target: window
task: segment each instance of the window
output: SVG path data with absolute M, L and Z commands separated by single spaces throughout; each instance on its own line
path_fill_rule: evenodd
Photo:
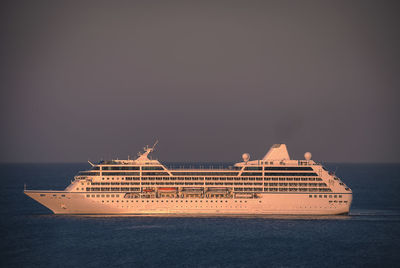
M 244 172 L 243 171 L 242 176 L 262 176 L 262 173 L 260 172 Z
M 277 172 L 264 172 L 265 176 L 317 176 L 317 174 L 315 173 L 306 172 L 300 173 L 287 172 L 283 173 Z
M 173 175 L 187 176 L 237 176 L 238 173 L 236 172 L 222 172 L 212 171 L 214 172 L 208 171 L 188 172 L 184 172 L 178 171 L 180 172 L 173 172 L 172 171 Z
M 143 165 L 142 170 L 163 170 L 165 169 L 161 166 L 144 166 Z
M 139 170 L 139 167 L 137 166 L 115 166 L 117 167 L 113 166 L 104 166 L 103 165 L 102 170 Z
M 98 172 L 82 171 L 78 173 L 78 175 L 83 176 L 97 176 L 101 174 Z
M 244 171 L 245 170 L 262 170 L 262 167 L 245 167 Z
M 105 176 L 109 175 L 120 176 L 129 175 L 133 176 L 131 175 L 139 175 L 139 172 L 103 172 L 103 175 L 107 175 Z
M 313 169 L 310 167 L 265 167 L 264 170 L 275 170 L 280 171 L 291 170 L 306 171 L 310 171 Z

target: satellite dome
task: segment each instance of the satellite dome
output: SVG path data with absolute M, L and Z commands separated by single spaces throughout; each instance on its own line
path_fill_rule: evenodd
M 311 160 L 312 154 L 310 152 L 306 152 L 304 155 L 304 158 L 307 160 Z
M 242 156 L 242 157 L 245 162 L 249 161 L 250 157 L 251 156 L 247 153 L 244 153 Z

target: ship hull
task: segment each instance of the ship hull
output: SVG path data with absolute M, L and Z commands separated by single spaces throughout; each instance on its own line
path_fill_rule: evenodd
M 203 198 L 141 198 L 125 199 L 123 193 L 93 193 L 91 194 L 79 192 L 25 190 L 24 193 L 44 206 L 51 210 L 54 214 L 115 215 L 191 215 L 302 215 L 333 215 L 348 214 L 352 200 L 352 194 L 346 193 L 332 193 L 328 194 L 312 193 L 260 193 L 257 198 Z

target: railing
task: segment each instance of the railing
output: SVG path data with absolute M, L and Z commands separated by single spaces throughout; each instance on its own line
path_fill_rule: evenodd
M 164 163 L 163 165 L 169 170 L 185 170 L 189 169 L 196 170 L 237 170 L 237 168 L 233 166 L 233 163 L 225 162 L 221 163 Z

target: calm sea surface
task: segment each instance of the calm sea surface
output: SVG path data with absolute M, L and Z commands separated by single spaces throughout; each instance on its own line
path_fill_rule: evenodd
M 336 173 L 354 192 L 350 216 L 318 217 L 207 217 L 196 218 L 190 217 L 113 217 L 57 216 L 22 193 L 25 182 L 29 189 L 64 189 L 79 170 L 88 169 L 88 164 L 9 164 L 0 166 L 1 191 L 0 200 L 0 228 L 1 232 L 0 251 L 0 267 L 38 266 L 43 267 L 156 267 L 331 267 L 400 267 L 400 164 L 326 164 L 332 170 L 338 169 Z

